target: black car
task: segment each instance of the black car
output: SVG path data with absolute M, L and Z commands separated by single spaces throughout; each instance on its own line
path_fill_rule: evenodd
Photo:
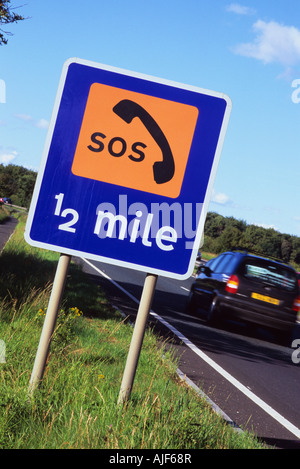
M 187 311 L 195 314 L 199 308 L 206 311 L 206 320 L 212 324 L 223 318 L 237 318 L 243 321 L 269 328 L 280 333 L 281 338 L 288 338 L 294 328 L 300 308 L 299 286 L 296 272 L 291 266 L 269 259 L 244 252 L 235 251 L 223 253 L 199 268 L 188 298 Z

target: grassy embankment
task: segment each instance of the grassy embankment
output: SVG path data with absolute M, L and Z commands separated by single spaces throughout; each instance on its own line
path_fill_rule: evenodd
M 110 305 L 97 285 L 89 281 L 75 264 L 71 263 L 63 303 L 51 345 L 50 354 L 43 381 L 31 400 L 28 399 L 28 386 L 41 332 L 44 317 L 58 258 L 56 253 L 35 249 L 27 245 L 23 239 L 25 215 L 18 215 L 20 220 L 16 231 L 2 253 L 0 260 L 0 338 L 5 344 L 5 363 L 0 363 L 0 448 L 29 449 L 52 448 L 145 449 L 258 448 L 259 444 L 250 434 L 237 433 L 213 412 L 209 405 L 176 376 L 176 364 L 171 352 L 164 351 L 164 359 L 156 337 L 150 329 L 146 332 L 131 398 L 127 405 L 118 408 L 117 399 L 132 333 L 132 329 Z

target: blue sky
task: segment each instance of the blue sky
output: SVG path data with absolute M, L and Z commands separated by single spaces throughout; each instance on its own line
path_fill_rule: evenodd
M 12 0 L 11 6 L 23 5 L 16 11 L 30 18 L 6 28 L 13 33 L 6 46 L 0 47 L 0 163 L 10 163 L 38 170 L 63 63 L 70 57 L 76 57 L 224 93 L 231 98 L 233 106 L 209 210 L 267 227 L 272 227 L 281 232 L 300 236 L 300 162 L 300 0 L 248 0 L 244 2 L 232 2 L 228 0 L 85 0 L 30 0 L 22 1 Z

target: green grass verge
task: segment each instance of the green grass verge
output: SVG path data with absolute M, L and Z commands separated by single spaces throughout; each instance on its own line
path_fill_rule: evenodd
M 58 254 L 29 247 L 23 240 L 24 216 L 20 215 L 20 221 L 16 231 L 5 248 L 0 259 L 1 284 L 0 289 L 0 338 L 5 344 L 5 363 L 0 363 L 0 449 L 15 449 L 179 449 L 218 448 L 251 449 L 262 447 L 252 435 L 236 432 L 214 413 L 209 405 L 176 376 L 176 364 L 172 352 L 158 346 L 158 339 L 150 329 L 146 331 L 131 397 L 126 405 L 117 407 L 117 400 L 133 329 L 110 305 L 98 286 L 89 280 L 76 264 L 71 263 L 64 299 L 58 319 L 43 380 L 31 399 L 28 399 L 28 387 L 58 258 Z

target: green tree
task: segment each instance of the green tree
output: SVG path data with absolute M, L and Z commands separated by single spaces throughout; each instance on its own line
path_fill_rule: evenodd
M 283 237 L 281 244 L 281 256 L 284 262 L 289 262 L 290 260 L 292 249 L 292 245 L 291 238 Z
M 226 223 L 226 227 L 230 227 L 238 229 L 241 233 L 245 231 L 247 227 L 247 225 L 245 221 L 236 219 L 233 217 L 226 217 L 225 221 Z
M 248 225 L 245 230 L 242 237 L 241 242 L 243 248 L 249 251 L 259 251 L 261 246 L 260 245 L 262 238 L 263 240 L 264 232 L 264 228 L 256 226 L 257 225 Z
M 33 191 L 37 174 L 36 172 L 27 169 L 21 166 L 13 165 L 12 164 L 5 166 L 0 163 L 0 197 L 8 197 L 12 199 L 13 204 L 21 206 L 28 208 L 29 207 Z
M 300 265 L 300 238 L 298 237 L 293 237 L 292 242 L 292 250 L 290 260 L 296 263 L 296 264 Z
M 10 0 L 0 0 L 0 45 L 7 44 L 8 40 L 6 37 L 11 35 L 11 33 L 3 29 L 2 30 L 2 25 L 5 25 L 18 22 L 18 21 L 25 20 L 23 16 L 12 11 L 13 9 L 10 5 Z
M 244 221 L 235 219 L 232 217 L 224 217 L 214 212 L 208 212 L 205 225 L 203 251 L 207 251 L 215 254 L 236 248 L 237 249 L 244 249 L 250 252 L 255 252 L 267 257 L 273 257 L 281 259 L 285 262 L 291 262 L 300 265 L 300 239 L 299 237 L 286 234 L 282 234 L 273 229 L 269 229 L 254 225 L 249 225 Z
M 273 229 L 266 229 L 265 231 L 264 229 L 263 237 L 259 245 L 261 252 L 265 255 L 269 257 L 272 257 L 281 258 L 281 235 Z
M 220 215 L 214 212 L 209 212 L 207 215 L 205 226 L 205 234 L 213 238 L 220 236 L 225 227 L 225 218 Z
M 240 248 L 241 232 L 238 228 L 234 227 L 235 226 L 228 225 L 224 230 L 221 236 L 219 236 L 216 242 L 215 247 L 218 253 Z

